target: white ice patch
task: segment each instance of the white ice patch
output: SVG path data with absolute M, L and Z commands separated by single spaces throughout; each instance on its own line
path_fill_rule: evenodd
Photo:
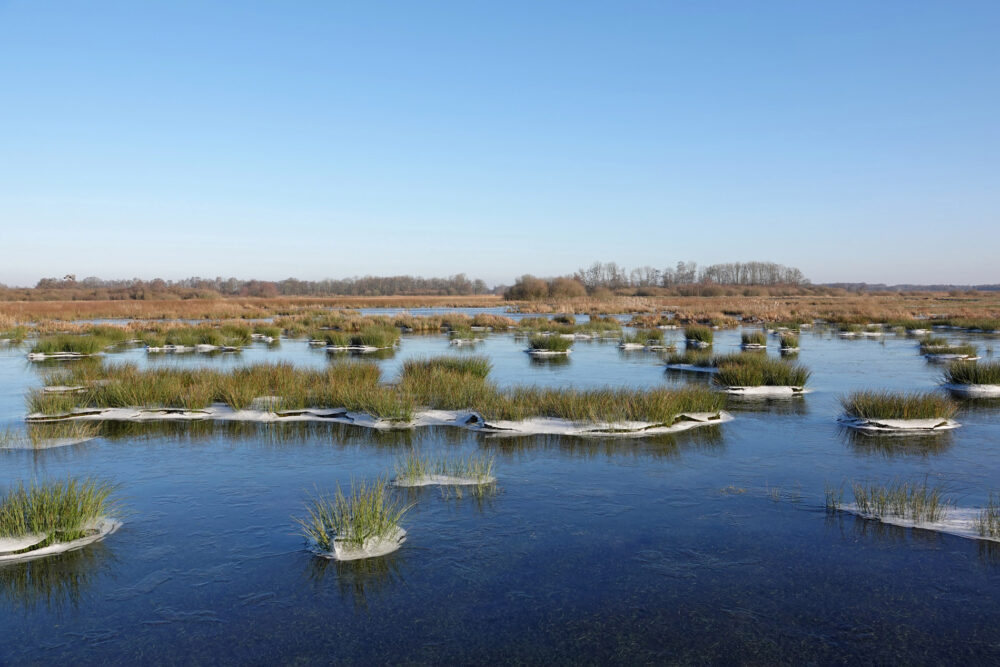
M 787 386 L 751 386 L 747 387 L 733 386 L 721 387 L 720 390 L 730 395 L 765 398 L 769 397 L 784 398 L 803 395 L 811 391 L 803 387 Z
M 931 522 L 920 522 L 900 516 L 876 516 L 861 512 L 854 504 L 840 506 L 840 511 L 851 513 L 866 519 L 879 521 L 883 523 L 905 527 L 936 531 L 969 539 L 993 541 L 1000 541 L 1000 538 L 981 536 L 976 528 L 976 521 L 981 510 L 973 508 L 949 508 L 945 510 L 945 517 L 939 521 Z
M 87 354 L 74 352 L 57 352 L 53 353 L 28 353 L 27 357 L 31 361 L 41 361 L 50 359 L 63 360 L 72 360 L 101 355 L 102 353 Z
M 914 434 L 943 431 L 956 428 L 961 425 L 953 420 L 940 418 L 928 419 L 870 419 L 847 417 L 842 417 L 838 421 L 847 427 L 870 433 L 901 434 Z
M 205 409 L 191 410 L 180 408 L 113 408 L 82 410 L 56 416 L 35 413 L 27 417 L 28 422 L 42 422 L 69 419 L 75 420 L 144 422 L 151 421 L 188 421 L 209 420 L 231 422 L 332 422 L 383 430 L 406 429 L 427 426 L 451 426 L 500 435 L 562 435 L 608 437 L 640 437 L 671 433 L 728 422 L 733 418 L 724 411 L 704 413 L 681 413 L 672 424 L 636 421 L 622 422 L 581 422 L 555 418 L 532 418 L 518 421 L 498 420 L 485 420 L 478 414 L 468 411 L 428 410 L 417 412 L 410 422 L 393 421 L 343 409 L 309 409 L 274 412 L 259 410 L 236 410 L 224 405 L 214 405 Z
M 944 353 L 930 353 L 924 355 L 929 362 L 936 363 L 946 363 L 954 361 L 972 361 L 979 360 L 980 356 L 975 356 L 962 354 Z
M 565 350 L 529 349 L 524 350 L 530 355 L 536 357 L 568 356 L 572 350 L 569 349 Z
M 956 395 L 968 398 L 1000 398 L 1000 385 L 980 384 L 943 384 L 944 388 Z
M 692 339 L 686 339 L 686 346 L 688 347 L 703 348 L 701 349 L 710 347 L 713 343 Z
M 437 474 L 430 474 L 419 477 L 412 477 L 398 478 L 393 482 L 395 486 L 402 487 L 418 487 L 439 485 L 448 486 L 476 486 L 493 484 L 497 479 L 493 476 L 489 476 L 482 478 L 456 476 Z
M 381 350 L 393 349 L 392 346 L 386 347 L 379 347 L 363 345 L 340 346 L 328 345 L 324 348 L 328 353 L 347 352 L 355 352 L 364 354 L 377 352 Z
M 406 531 L 398 526 L 396 531 L 387 537 L 376 537 L 365 540 L 360 546 L 350 543 L 343 539 L 334 539 L 333 552 L 327 552 L 315 550 L 316 554 L 321 557 L 341 561 L 349 561 L 383 556 L 398 550 L 406 539 Z
M 21 549 L 4 549 L 0 542 L 0 563 L 17 562 L 32 560 L 79 549 L 98 541 L 118 530 L 122 526 L 121 522 L 110 518 L 100 517 L 84 528 L 95 532 L 79 539 L 68 542 L 53 544 L 49 546 L 22 553 L 12 553 Z M 43 540 L 39 540 L 20 548 L 27 548 Z M 33 539 L 38 536 L 30 536 L 22 539 Z

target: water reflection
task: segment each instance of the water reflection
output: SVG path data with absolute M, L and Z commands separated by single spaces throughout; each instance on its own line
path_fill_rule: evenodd
M 713 425 L 673 434 L 663 434 L 641 438 L 613 437 L 602 438 L 553 435 L 507 436 L 484 436 L 482 442 L 482 448 L 500 454 L 532 454 L 542 451 L 557 451 L 568 458 L 592 459 L 600 457 L 615 458 L 623 455 L 659 459 L 676 459 L 686 450 L 719 453 L 724 447 L 724 438 L 720 426 Z
M 842 427 L 839 430 L 854 453 L 867 456 L 878 456 L 886 458 L 905 457 L 924 457 L 946 453 L 953 445 L 953 434 L 949 431 L 916 435 L 875 434 Z
M 400 550 L 380 557 L 346 561 L 315 557 L 310 559 L 303 575 L 316 589 L 325 588 L 327 577 L 333 577 L 339 593 L 343 599 L 352 601 L 356 608 L 367 610 L 370 599 L 386 593 L 398 586 L 405 585 L 403 570 L 406 544 Z
M 51 612 L 67 606 L 77 608 L 98 579 L 117 562 L 112 550 L 101 541 L 84 548 L 58 555 L 0 567 L 0 596 L 9 605 L 29 609 L 44 606 Z

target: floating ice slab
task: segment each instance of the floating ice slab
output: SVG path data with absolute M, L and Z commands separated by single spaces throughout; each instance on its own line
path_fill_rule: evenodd
M 571 353 L 571 349 L 563 350 L 529 349 L 524 350 L 530 355 L 536 357 L 542 357 L 565 356 Z
M 686 346 L 690 347 L 701 348 L 706 348 L 711 347 L 712 343 L 691 339 L 686 339 Z
M 101 516 L 85 528 L 94 532 L 79 539 L 68 542 L 58 543 L 45 547 L 21 553 L 15 553 L 21 549 L 9 549 L 5 551 L 0 544 L 0 563 L 19 562 L 41 558 L 79 549 L 98 541 L 118 530 L 121 526 L 122 522 Z M 40 540 L 21 548 L 27 548 L 41 542 Z M 31 536 L 23 539 L 33 539 L 37 536 Z
M 391 346 L 387 347 L 379 347 L 363 345 L 353 346 L 338 346 L 328 345 L 324 348 L 328 353 L 347 352 L 368 353 L 372 353 L 384 350 L 393 349 Z
M 1000 385 L 980 384 L 943 384 L 944 388 L 956 395 L 968 398 L 1000 398 Z
M 803 395 L 811 391 L 803 387 L 787 386 L 752 386 L 748 387 L 732 386 L 722 387 L 721 390 L 730 395 L 751 397 L 768 398 L 766 397 L 783 398 Z
M 753 343 L 745 343 L 741 345 L 741 349 L 746 350 L 762 350 L 766 349 L 766 345 Z
M 73 352 L 56 352 L 54 353 L 28 353 L 27 358 L 32 361 L 40 361 L 52 359 L 59 360 L 72 360 L 101 355 L 100 351 L 99 353 L 88 354 Z
M 837 421 L 848 427 L 865 432 L 874 433 L 897 434 L 915 434 L 942 431 L 957 428 L 961 424 L 949 419 L 870 419 L 843 417 Z
M 451 339 L 450 344 L 454 346 L 474 345 L 486 341 L 482 338 L 472 338 L 470 339 Z
M 387 537 L 378 537 L 366 539 L 361 546 L 352 544 L 343 539 L 334 539 L 333 552 L 315 551 L 318 556 L 334 560 L 349 561 L 383 556 L 398 550 L 406 538 L 406 530 L 397 527 L 396 532 Z
M 854 504 L 840 506 L 840 511 L 847 512 L 866 519 L 899 526 L 934 531 L 970 539 L 992 541 L 1000 541 L 1000 538 L 981 536 L 976 528 L 976 521 L 981 510 L 973 508 L 950 508 L 946 510 L 945 518 L 934 522 L 918 522 L 904 517 L 894 516 L 876 516 L 861 512 Z
M 972 355 L 945 353 L 930 353 L 923 356 L 927 359 L 927 361 L 934 363 L 946 363 L 954 361 L 972 361 L 979 360 L 981 357 Z
M 394 485 L 400 487 L 418 487 L 439 485 L 446 486 L 476 486 L 492 484 L 496 482 L 496 478 L 492 476 L 488 476 L 484 478 L 465 477 L 436 474 L 431 474 L 418 477 L 410 477 L 394 480 Z
M 180 408 L 115 408 L 80 410 L 62 415 L 31 414 L 26 419 L 32 423 L 70 419 L 138 422 L 155 421 L 194 421 L 205 420 L 271 423 L 276 422 L 330 422 L 348 424 L 381 430 L 406 429 L 427 426 L 451 426 L 500 435 L 554 435 L 639 437 L 678 432 L 698 427 L 729 422 L 733 418 L 724 411 L 705 413 L 681 413 L 672 424 L 649 422 L 581 422 L 555 418 L 532 418 L 518 421 L 498 420 L 486 420 L 476 413 L 468 411 L 430 410 L 418 411 L 410 422 L 397 422 L 343 409 L 310 409 L 273 412 L 262 410 L 235 410 L 225 405 L 214 405 L 205 409 L 191 410 Z

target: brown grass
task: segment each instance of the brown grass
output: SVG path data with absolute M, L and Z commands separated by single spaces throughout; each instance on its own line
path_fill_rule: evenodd
M 907 292 L 868 294 L 803 294 L 764 296 L 613 296 L 609 298 L 580 297 L 559 301 L 527 302 L 505 301 L 497 295 L 444 296 L 223 298 L 174 300 L 67 301 L 0 301 L 0 321 L 9 323 L 100 318 L 145 319 L 245 319 L 261 317 L 295 315 L 318 309 L 350 308 L 483 307 L 506 307 L 528 313 L 675 313 L 674 323 L 711 322 L 724 325 L 738 319 L 755 322 L 823 319 L 836 322 L 861 323 L 896 321 L 922 317 L 981 318 L 1000 317 L 1000 292 L 965 293 L 958 295 L 941 292 Z

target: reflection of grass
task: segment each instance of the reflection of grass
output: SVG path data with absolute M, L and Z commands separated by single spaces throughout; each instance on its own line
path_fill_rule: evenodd
M 411 506 L 400 506 L 398 501 L 390 497 L 387 482 L 381 478 L 373 482 L 352 482 L 349 495 L 345 495 L 339 486 L 333 496 L 319 494 L 311 499 L 307 507 L 308 517 L 295 519 L 303 536 L 313 541 L 321 551 L 332 552 L 334 540 L 341 540 L 349 545 L 360 548 L 370 539 L 392 537 L 399 528 L 399 521 Z
M 86 534 L 86 526 L 98 518 L 114 515 L 117 505 L 109 498 L 115 489 L 111 484 L 91 478 L 70 478 L 64 481 L 47 482 L 26 486 L 22 483 L 8 490 L 5 496 L 0 499 L 0 537 L 18 537 L 36 534 L 42 534 L 48 536 L 43 545 L 54 542 L 66 542 L 81 538 Z
M 984 362 L 974 362 L 958 361 L 949 365 L 944 375 L 945 382 L 952 384 L 977 384 L 996 385 L 1000 384 L 1000 361 Z
M 957 410 L 956 404 L 943 396 L 929 392 L 914 392 L 910 393 L 882 391 L 858 391 L 840 399 L 847 416 L 864 419 L 949 419 L 954 416 Z
M 78 549 L 61 554 L 58 558 L 40 558 L 0 568 L 0 593 L 13 604 L 21 606 L 27 610 L 32 610 L 43 603 L 49 610 L 61 609 L 67 603 L 75 608 L 84 600 L 84 594 L 100 577 L 111 559 L 109 549 L 102 543 L 89 545 L 86 549 Z

